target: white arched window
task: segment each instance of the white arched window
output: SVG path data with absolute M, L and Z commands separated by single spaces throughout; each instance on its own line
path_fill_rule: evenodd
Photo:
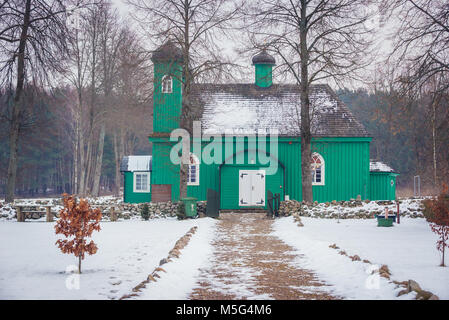
M 172 89 L 173 84 L 172 77 L 168 75 L 164 75 L 162 79 L 162 93 L 172 93 Z
M 199 185 L 199 174 L 200 164 L 198 159 L 196 155 L 192 153 L 190 153 L 190 161 L 188 173 L 188 185 L 197 186 Z
M 325 163 L 323 158 L 320 154 L 316 153 L 314 153 L 313 152 L 311 161 L 312 181 L 312 185 L 324 185 L 325 177 Z

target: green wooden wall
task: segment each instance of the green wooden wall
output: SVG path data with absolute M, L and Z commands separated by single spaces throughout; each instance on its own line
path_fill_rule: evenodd
M 370 138 L 323 138 L 314 140 L 312 147 L 312 152 L 317 152 L 324 158 L 325 164 L 325 186 L 313 186 L 313 197 L 315 201 L 322 202 L 347 200 L 355 198 L 360 195 L 362 199 L 367 199 L 369 192 L 369 146 Z
M 181 113 L 182 101 L 182 85 L 180 80 L 182 76 L 182 66 L 178 63 L 169 64 L 165 63 L 155 63 L 154 68 L 153 118 L 153 131 L 156 133 L 168 133 L 179 127 L 179 121 Z M 168 75 L 172 76 L 173 82 L 173 88 L 172 93 L 162 93 L 161 86 L 162 79 L 164 75 Z
M 123 173 L 124 177 L 124 202 L 127 203 L 137 203 L 150 202 L 151 200 L 151 192 L 150 193 L 134 193 L 133 190 L 133 185 L 134 181 L 133 180 L 134 176 L 133 172 L 125 172 Z M 150 180 L 152 175 L 153 174 L 150 174 Z
M 270 87 L 272 84 L 272 65 L 266 64 L 256 64 L 255 67 L 255 84 L 260 87 L 267 88 L 265 87 Z
M 314 200 L 321 202 L 347 200 L 361 195 L 362 199 L 369 198 L 370 179 L 369 174 L 369 148 L 370 138 L 322 138 L 313 140 L 312 151 L 320 153 L 325 160 L 325 186 L 313 186 L 313 192 Z M 284 192 L 279 192 L 279 187 L 275 188 L 280 177 L 267 178 L 267 189 L 271 188 L 273 193 L 279 193 L 288 195 L 290 199 L 302 200 L 300 138 L 279 138 L 278 149 L 278 159 L 285 167 L 285 179 Z M 179 167 L 170 163 L 169 154 L 173 143 L 163 142 L 161 138 L 156 141 L 153 138 L 153 169 L 151 177 L 152 184 L 172 184 L 172 199 L 177 202 L 179 193 Z M 222 203 L 222 209 L 235 209 L 235 194 L 238 194 L 238 179 L 234 177 L 239 169 L 258 169 L 264 167 L 259 163 L 250 164 L 250 153 L 244 151 L 244 164 L 236 165 L 237 156 L 233 156 L 233 165 L 223 164 L 221 171 L 222 182 L 221 186 L 223 194 Z M 220 186 L 219 164 L 207 164 L 203 161 L 200 165 L 200 186 L 188 186 L 188 196 L 195 197 L 199 200 L 206 200 L 208 187 L 219 192 Z M 226 155 L 226 149 L 232 145 L 232 153 L 236 152 L 236 141 L 235 136 L 232 141 L 227 144 L 222 144 L 220 159 L 224 162 Z M 243 150 L 251 149 L 247 137 L 244 143 Z M 270 153 L 268 140 L 264 150 Z M 208 143 L 204 141 L 202 145 L 203 149 Z M 228 196 L 226 190 L 233 190 Z M 277 171 L 282 172 L 280 164 Z M 257 139 L 255 143 L 257 150 Z
M 395 200 L 396 196 L 396 176 L 399 174 L 394 173 L 374 172 L 370 172 L 370 177 L 369 200 Z

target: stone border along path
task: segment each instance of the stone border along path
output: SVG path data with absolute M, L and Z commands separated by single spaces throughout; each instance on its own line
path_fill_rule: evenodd
M 132 297 L 138 296 L 141 291 L 141 289 L 145 288 L 148 283 L 152 282 L 156 282 L 158 277 L 160 278 L 159 272 L 166 272 L 161 266 L 172 261 L 173 258 L 177 258 L 181 255 L 181 251 L 189 242 L 193 234 L 195 234 L 198 227 L 194 226 L 183 236 L 179 239 L 178 239 L 173 248 L 169 253 L 167 257 L 161 260 L 158 267 L 155 268 L 152 273 L 148 275 L 147 279 L 142 282 L 132 289 L 133 293 L 127 294 L 121 297 L 119 300 L 123 300 L 128 299 Z
M 319 280 L 311 271 L 303 269 L 297 267 L 297 259 L 301 259 L 293 249 L 278 238 L 271 235 L 273 219 L 266 218 L 265 213 L 222 213 L 217 228 L 217 235 L 213 243 L 214 251 L 211 263 L 211 267 L 200 269 L 200 274 L 196 286 L 190 295 L 189 299 L 218 299 L 222 300 L 239 299 L 267 299 L 288 300 L 311 299 L 340 299 L 330 294 L 326 284 Z

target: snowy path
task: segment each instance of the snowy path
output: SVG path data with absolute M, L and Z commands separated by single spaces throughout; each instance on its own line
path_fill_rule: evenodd
M 292 248 L 275 236 L 271 235 L 273 220 L 265 218 L 265 213 L 228 213 L 220 215 L 221 219 L 217 226 L 216 235 L 213 241 L 213 247 L 214 251 L 207 266 L 201 268 L 197 283 L 189 298 L 194 299 L 336 299 L 328 293 L 330 288 L 318 279 L 311 271 L 300 268 L 298 262 L 301 258 Z

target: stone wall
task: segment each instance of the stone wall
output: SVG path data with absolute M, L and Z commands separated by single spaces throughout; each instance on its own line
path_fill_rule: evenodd
M 149 208 L 149 219 L 171 217 L 175 217 L 177 213 L 178 207 L 178 203 L 169 201 L 167 202 L 161 202 L 155 203 L 151 202 L 147 204 Z M 145 203 L 133 204 L 123 203 L 115 206 L 115 210 L 118 214 L 118 218 L 129 219 L 141 219 L 141 211 Z M 197 211 L 200 216 L 205 214 L 206 206 L 206 201 L 199 201 L 197 204 Z M 103 206 L 98 206 L 102 211 L 105 217 L 106 221 L 110 215 L 110 210 L 111 204 Z
M 281 201 L 280 208 L 280 215 L 287 216 L 293 215 L 309 217 L 343 219 L 368 219 L 373 218 L 377 215 L 383 215 L 386 207 L 391 215 L 396 214 L 397 210 L 395 201 L 373 201 L 365 200 L 335 201 L 323 203 L 313 203 L 301 202 L 294 200 Z M 406 199 L 399 201 L 400 205 L 400 215 L 413 218 L 423 217 L 423 206 L 421 203 L 422 199 Z
M 113 199 L 105 201 L 97 201 L 94 199 L 88 199 L 93 208 L 99 208 L 103 215 L 103 220 L 110 221 L 111 210 L 112 206 L 119 219 L 129 220 L 130 219 L 141 219 L 141 210 L 145 203 L 134 204 L 124 203 L 120 200 Z M 43 212 L 26 213 L 26 219 L 45 219 L 46 215 L 45 208 L 41 205 L 52 205 L 52 213 L 55 218 L 59 218 L 59 211 L 63 208 L 61 200 L 36 200 L 24 207 L 24 211 L 41 211 Z M 149 219 L 171 217 L 175 217 L 176 216 L 178 204 L 170 201 L 169 202 L 151 203 L 153 202 L 147 203 L 149 208 Z M 1 213 L 0 218 L 8 220 L 16 219 L 16 210 L 14 209 L 14 205 L 8 206 L 0 204 Z M 199 201 L 197 204 L 197 210 L 200 217 L 205 216 L 206 208 L 206 201 Z

